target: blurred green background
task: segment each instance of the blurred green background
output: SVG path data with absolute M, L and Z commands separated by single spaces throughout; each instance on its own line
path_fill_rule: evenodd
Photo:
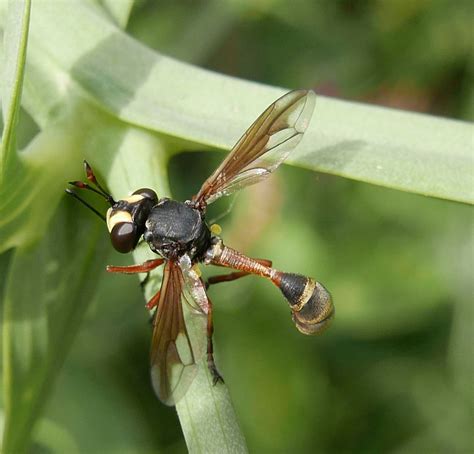
M 215 337 L 218 367 L 226 380 L 251 452 L 339 453 L 344 452 L 472 453 L 473 376 L 472 287 L 473 252 L 471 207 L 390 190 L 285 166 L 268 181 L 237 196 L 232 213 L 221 221 L 225 243 L 253 256 L 271 258 L 277 268 L 310 275 L 324 283 L 334 296 L 337 319 L 322 337 L 305 337 L 294 329 L 285 300 L 268 282 L 252 277 L 210 289 L 215 307 Z M 319 94 L 464 119 L 473 118 L 472 1 L 332 1 L 303 0 L 213 1 L 138 1 L 127 29 L 133 36 L 163 53 L 226 74 L 289 88 L 314 88 Z M 65 365 L 36 436 L 44 446 L 62 446 L 62 452 L 153 452 L 186 452 L 176 410 L 160 405 L 149 384 L 148 356 L 151 328 L 136 277 L 107 275 L 104 270 L 103 281 Z M 223 157 L 223 153 L 186 153 L 185 149 L 170 162 L 170 179 L 174 196 L 181 200 L 191 196 Z M 110 264 L 128 263 L 125 258 L 111 252 Z M 83 402 L 67 398 L 83 394 Z M 219 204 L 213 214 L 226 208 Z

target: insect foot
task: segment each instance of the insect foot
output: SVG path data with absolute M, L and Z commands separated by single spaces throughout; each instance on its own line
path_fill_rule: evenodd
M 208 367 L 212 377 L 212 382 L 214 386 L 218 383 L 224 383 L 224 379 L 223 378 L 218 371 L 214 361 L 211 362 L 213 363 L 208 363 Z

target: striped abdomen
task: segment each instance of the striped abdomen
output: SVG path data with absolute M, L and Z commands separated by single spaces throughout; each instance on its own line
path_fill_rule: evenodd
M 310 335 L 319 333 L 327 327 L 334 314 L 334 308 L 330 294 L 323 285 L 311 278 L 297 274 L 280 272 L 274 281 L 280 289 L 290 305 L 292 312 L 292 316 L 298 330 L 304 334 Z

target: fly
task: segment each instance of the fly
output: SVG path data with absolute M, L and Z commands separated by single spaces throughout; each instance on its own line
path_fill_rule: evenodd
M 317 334 L 326 328 L 335 313 L 330 294 L 321 283 L 309 277 L 280 271 L 272 267 L 272 261 L 251 258 L 225 245 L 218 232 L 206 223 L 206 207 L 222 196 L 229 195 L 246 186 L 260 182 L 267 177 L 282 163 L 301 140 L 310 122 L 315 107 L 315 95 L 313 91 L 295 90 L 284 95 L 268 107 L 247 130 L 221 164 L 203 184 L 198 193 L 190 200 L 183 202 L 158 197 L 154 190 L 146 188 L 138 189 L 130 196 L 117 201 L 100 185 L 88 163 L 84 162 L 88 183 L 77 181 L 69 182 L 73 187 L 92 191 L 104 197 L 110 206 L 105 217 L 71 190 L 65 190 L 96 213 L 106 222 L 113 247 L 121 253 L 131 252 L 142 238 L 159 257 L 138 265 L 124 266 L 108 266 L 106 271 L 116 273 L 147 273 L 164 264 L 163 277 L 160 290 L 147 303 L 147 309 L 154 310 L 150 361 L 153 387 L 160 400 L 167 405 L 175 405 L 185 394 L 196 374 L 198 361 L 207 353 L 207 364 L 215 384 L 223 380 L 216 367 L 213 352 L 213 306 L 206 292 L 208 286 L 221 282 L 232 281 L 252 273 L 268 279 L 280 289 L 289 304 L 293 320 L 298 330 L 307 335 Z M 211 277 L 205 283 L 194 266 L 201 263 L 235 269 L 229 274 Z M 184 310 L 193 316 L 186 319 L 201 325 L 203 339 L 193 339 L 186 329 Z M 202 342 L 206 331 L 207 342 Z

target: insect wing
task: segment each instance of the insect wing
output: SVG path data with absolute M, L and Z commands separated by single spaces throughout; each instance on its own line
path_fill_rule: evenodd
M 194 379 L 197 372 L 197 364 L 205 352 L 205 337 L 206 317 L 201 308 L 195 304 L 187 288 L 181 268 L 176 262 L 169 260 L 165 266 L 159 300 L 153 323 L 154 327 L 151 348 L 151 374 L 154 390 L 162 402 L 168 405 L 175 405 L 184 395 Z M 188 333 L 187 324 L 190 329 Z
M 195 199 L 195 203 L 202 206 L 211 203 L 224 195 L 229 195 L 244 187 L 258 182 L 267 177 L 281 164 L 300 141 L 309 124 L 314 109 L 316 96 L 313 91 L 303 90 L 295 90 L 286 94 L 270 105 L 250 127 L 240 139 L 223 162 L 216 170 L 204 183 Z
M 193 266 L 190 257 L 186 254 L 179 259 L 179 263 L 184 279 L 186 291 L 191 298 L 191 305 L 190 303 L 191 310 L 204 315 L 207 315 L 209 308 L 209 302 L 204 285 L 198 273 Z M 185 300 L 189 303 L 189 297 Z

